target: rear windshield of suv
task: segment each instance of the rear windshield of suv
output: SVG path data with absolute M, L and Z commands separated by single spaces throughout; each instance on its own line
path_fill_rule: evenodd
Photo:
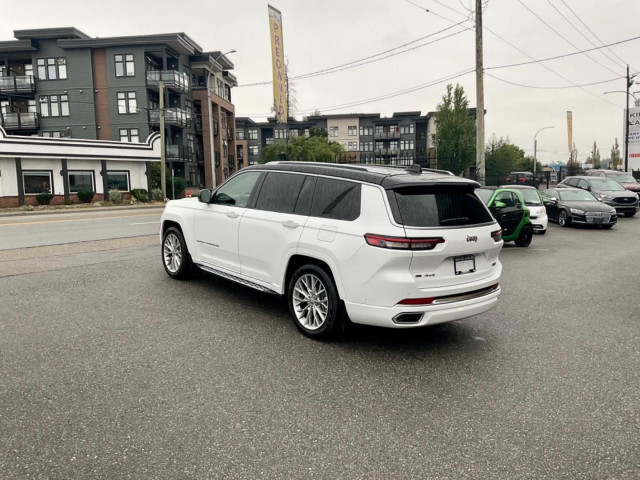
M 438 227 L 465 226 L 491 222 L 493 218 L 483 203 L 481 199 L 476 196 L 471 189 L 463 188 L 420 186 L 411 186 L 388 191 L 388 193 L 395 221 L 399 224 L 410 227 Z

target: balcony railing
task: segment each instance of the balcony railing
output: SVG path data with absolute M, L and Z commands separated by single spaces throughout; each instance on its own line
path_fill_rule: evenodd
M 379 139 L 396 139 L 400 137 L 400 135 L 399 130 L 394 130 L 392 131 L 376 131 L 374 135 L 374 138 Z
M 191 124 L 191 115 L 187 112 L 179 108 L 167 108 L 164 110 L 165 122 L 166 125 L 173 125 L 185 127 Z M 156 125 L 160 124 L 160 117 L 161 111 L 158 109 L 154 109 L 149 112 L 149 120 L 151 124 Z
M 16 112 L 14 113 L 0 113 L 0 125 L 6 130 L 34 130 L 38 128 L 39 122 L 39 115 L 34 112 Z
M 181 145 L 166 145 L 165 150 L 165 155 L 167 160 L 180 161 L 192 161 L 194 157 L 192 150 L 189 147 Z
M 0 93 L 8 94 L 15 93 L 34 93 L 36 89 L 35 77 L 30 75 L 25 76 L 8 76 L 4 77 L 0 76 Z
M 376 149 L 376 154 L 381 155 L 398 155 L 399 151 L 400 150 L 388 148 L 383 148 L 381 149 Z
M 167 70 L 157 71 L 151 70 L 147 72 L 147 84 L 153 86 L 157 86 L 161 80 L 164 86 L 180 92 L 187 92 L 189 89 L 189 77 L 187 74 L 179 72 L 175 70 Z

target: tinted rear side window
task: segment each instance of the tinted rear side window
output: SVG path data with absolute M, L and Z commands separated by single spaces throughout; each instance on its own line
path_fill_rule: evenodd
M 311 216 L 350 221 L 354 220 L 359 217 L 361 204 L 361 185 L 357 183 L 326 178 L 318 178 L 315 190 L 311 212 Z
M 492 217 L 480 198 L 474 194 L 472 190 L 464 189 L 441 188 L 424 186 L 395 189 L 388 192 L 394 217 L 397 223 L 412 227 L 430 227 L 463 226 L 492 222 Z
M 298 199 L 299 194 L 306 177 L 304 175 L 283 173 L 269 172 L 266 177 L 261 187 L 255 208 L 261 210 L 285 213 L 293 213 Z

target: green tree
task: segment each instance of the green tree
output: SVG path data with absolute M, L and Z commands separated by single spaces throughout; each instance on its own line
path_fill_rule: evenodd
M 434 138 L 436 147 L 438 168 L 446 169 L 458 174 L 475 163 L 475 119 L 469 112 L 469 103 L 464 93 L 464 88 L 457 83 L 455 89 L 452 84 L 447 84 L 447 91 L 437 109 L 435 118 L 436 124 L 436 133 Z
M 517 165 L 516 171 L 522 171 L 533 172 L 533 167 L 534 157 L 531 155 L 527 155 L 518 162 Z M 541 172 L 543 167 L 539 161 L 536 161 L 536 172 Z
M 593 147 L 588 158 L 586 163 L 592 164 L 593 168 L 597 169 L 601 168 L 601 161 L 600 154 L 599 150 L 595 141 L 594 142 Z
M 613 169 L 617 169 L 621 167 L 622 163 L 622 159 L 621 157 L 620 150 L 617 138 L 615 138 L 615 142 L 611 149 L 611 157 L 610 164 L 609 168 Z
M 323 162 L 334 162 L 345 149 L 338 143 L 328 141 L 327 135 L 313 135 L 308 138 L 304 137 L 296 137 L 292 138 L 287 142 L 276 142 L 262 149 L 259 161 L 259 163 L 267 163 L 273 161 L 280 160 L 282 155 L 285 154 L 287 160 L 294 161 Z

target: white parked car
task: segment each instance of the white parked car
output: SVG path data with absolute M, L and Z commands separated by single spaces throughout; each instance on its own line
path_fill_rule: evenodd
M 530 219 L 535 233 L 544 234 L 546 233 L 548 224 L 548 218 L 546 209 L 543 203 L 542 198 L 538 189 L 532 186 L 516 185 L 505 185 L 504 188 L 516 188 L 522 193 L 525 203 L 530 213 Z
M 194 264 L 201 269 L 258 290 L 286 296 L 292 318 L 302 332 L 313 338 L 328 338 L 340 330 L 342 321 L 396 328 L 406 328 L 447 322 L 479 314 L 495 307 L 500 291 L 501 264 L 498 258 L 503 243 L 500 228 L 474 190 L 479 184 L 443 171 L 422 170 L 417 165 L 410 167 L 355 166 L 296 162 L 275 162 L 245 168 L 230 178 L 215 191 L 202 190 L 197 198 L 170 201 L 161 218 L 162 257 L 165 270 L 173 278 L 186 277 Z

